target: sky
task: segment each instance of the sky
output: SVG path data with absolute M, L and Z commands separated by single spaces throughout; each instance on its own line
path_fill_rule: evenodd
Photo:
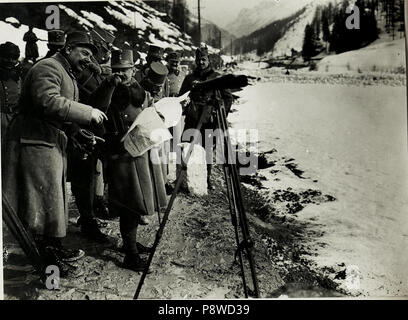
M 266 1 L 277 1 L 275 0 L 201 0 L 201 13 L 204 18 L 216 24 L 220 27 L 225 27 L 229 23 L 233 21 L 238 15 L 241 9 L 254 7 L 261 2 Z M 191 11 L 197 13 L 197 0 L 185 0 Z

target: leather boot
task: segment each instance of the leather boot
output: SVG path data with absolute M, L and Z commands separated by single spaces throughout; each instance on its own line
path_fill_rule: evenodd
M 137 272 L 143 272 L 147 265 L 147 261 L 143 259 L 140 258 L 139 254 L 135 253 L 127 253 L 125 256 L 123 263 L 123 268 L 129 269 L 134 271 Z
M 101 232 L 98 226 L 97 221 L 96 219 L 86 219 L 81 220 L 81 234 L 90 240 L 100 243 L 108 243 L 109 241 L 107 236 Z

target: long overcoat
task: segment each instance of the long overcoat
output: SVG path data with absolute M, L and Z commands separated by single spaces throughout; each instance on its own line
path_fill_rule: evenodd
M 131 157 L 129 153 L 124 149 L 123 144 L 120 140 L 127 131 L 140 112 L 145 108 L 154 107 L 153 99 L 150 97 L 149 93 L 144 91 L 137 81 L 133 80 L 129 86 L 119 85 L 114 89 L 113 96 L 105 89 L 106 96 L 112 96 L 107 114 L 109 119 L 106 125 L 106 138 L 108 154 L 107 159 L 107 173 L 109 200 L 110 209 L 116 215 L 128 214 L 133 215 L 149 215 L 154 213 L 159 207 L 162 208 L 167 205 L 167 199 L 165 189 L 165 177 L 163 173 L 161 165 L 152 163 L 151 156 L 158 157 L 158 150 L 154 148 L 138 157 Z
M 91 121 L 92 107 L 78 102 L 78 88 L 69 63 L 59 52 L 54 56 L 40 61 L 31 68 L 24 83 L 19 104 L 21 112 L 11 123 L 2 146 L 2 195 L 7 198 L 12 207 L 19 215 L 23 221 L 35 234 L 53 237 L 65 237 L 68 218 L 66 186 L 66 150 L 67 138 L 62 129 L 67 122 L 74 122 L 80 125 L 88 125 Z

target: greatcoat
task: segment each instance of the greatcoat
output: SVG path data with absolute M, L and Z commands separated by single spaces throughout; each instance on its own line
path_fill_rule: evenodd
M 105 127 L 107 132 L 105 136 L 107 151 L 107 174 L 110 211 L 115 215 L 149 215 L 154 213 L 159 206 L 161 208 L 167 205 L 167 199 L 165 189 L 165 178 L 160 164 L 155 164 L 149 159 L 152 156 L 158 157 L 158 150 L 154 148 L 140 156 L 133 158 L 124 148 L 121 139 L 139 114 L 145 108 L 154 107 L 153 100 L 147 92 L 133 79 L 132 83 L 127 86 L 120 84 L 114 89 L 113 94 L 107 90 L 103 90 L 110 102 L 109 108 L 107 112 L 108 120 Z
M 2 146 L 2 185 L 3 197 L 7 197 L 12 207 L 16 211 L 23 221 L 35 234 L 53 237 L 65 237 L 68 219 L 66 184 L 66 150 L 67 138 L 62 129 L 65 124 L 71 122 L 81 125 L 89 125 L 91 121 L 92 107 L 78 102 L 78 87 L 69 63 L 62 54 L 58 53 L 52 57 L 43 60 L 34 65 L 29 71 L 23 86 L 19 104 L 20 112 L 11 123 Z

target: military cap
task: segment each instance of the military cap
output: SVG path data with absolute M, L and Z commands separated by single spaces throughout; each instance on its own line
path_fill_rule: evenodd
M 170 47 L 168 47 L 164 50 L 164 54 L 168 55 L 169 53 L 174 52 L 174 49 Z
M 163 49 L 161 47 L 153 45 L 150 45 L 149 48 L 147 56 L 154 57 L 159 58 L 157 59 L 162 59 L 163 57 Z
M 66 46 L 69 45 L 80 46 L 85 47 L 91 50 L 94 55 L 95 55 L 99 52 L 98 51 L 97 47 L 93 44 L 91 39 L 89 35 L 85 32 L 78 31 L 74 31 L 74 32 L 69 33 L 66 38 Z
M 125 68 L 131 68 L 134 66 L 133 57 L 133 51 L 131 50 L 115 50 L 112 52 L 111 63 L 111 67 L 112 69 Z
M 208 49 L 206 45 L 204 45 L 200 46 L 200 47 L 196 49 L 196 59 L 198 59 L 204 56 L 208 57 L 209 56 Z
M 180 61 L 180 54 L 178 52 L 172 51 L 174 52 L 170 52 L 167 56 L 166 60 L 169 61 Z
M 165 81 L 166 77 L 168 73 L 168 70 L 166 66 L 159 62 L 152 62 L 148 70 L 147 77 L 154 85 L 163 85 Z
M 48 33 L 48 43 L 51 45 L 57 45 L 64 46 L 65 44 L 65 32 L 62 30 L 55 29 L 53 30 L 49 30 Z
M 18 59 L 20 55 L 20 51 L 18 46 L 11 42 L 6 42 L 2 44 L 0 44 L 0 55 L 1 57 Z

